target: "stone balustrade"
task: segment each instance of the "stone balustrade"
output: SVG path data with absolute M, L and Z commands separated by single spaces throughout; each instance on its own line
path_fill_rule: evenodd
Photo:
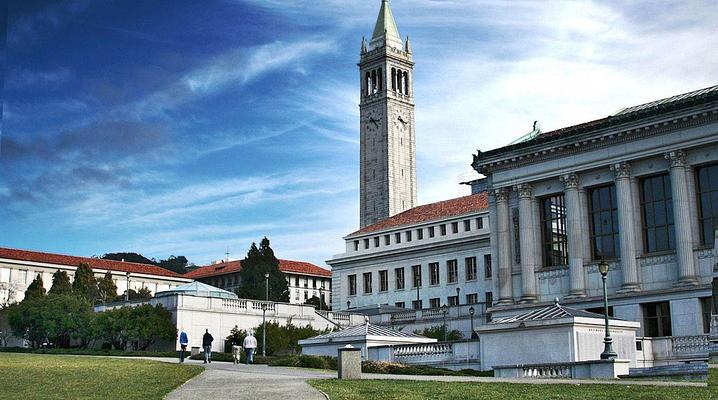
M 247 300 L 235 299 L 222 299 L 222 307 L 226 309 L 233 310 L 246 310 L 247 308 Z
M 674 354 L 695 354 L 708 353 L 710 345 L 708 335 L 697 335 L 695 336 L 680 336 L 672 337 L 672 349 Z
M 436 356 L 444 356 L 449 359 L 453 354 L 453 347 L 452 343 L 429 343 L 427 344 L 417 344 L 397 346 L 394 347 L 394 356 L 397 360 L 402 358 L 413 357 L 424 357 L 431 356 L 432 358 L 436 358 Z
M 558 364 L 560 365 L 548 365 L 526 366 L 521 369 L 523 379 L 524 378 L 571 378 L 571 369 L 568 364 L 564 365 Z

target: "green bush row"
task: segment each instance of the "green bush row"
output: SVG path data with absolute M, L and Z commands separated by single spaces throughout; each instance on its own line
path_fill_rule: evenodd
M 97 349 L 62 348 L 43 348 L 37 349 L 18 347 L 0 347 L 0 352 L 13 353 L 49 354 L 68 355 L 80 355 L 103 356 L 118 356 L 141 357 L 178 357 L 178 352 L 140 351 L 125 351 L 119 350 Z

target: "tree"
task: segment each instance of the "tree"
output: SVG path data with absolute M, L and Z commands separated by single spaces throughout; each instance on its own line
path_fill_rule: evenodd
M 444 341 L 444 332 L 446 328 L 444 324 L 426 328 L 422 331 L 414 331 L 414 333 L 427 337 L 436 339 L 440 341 Z M 457 330 L 451 330 L 447 332 L 446 338 L 449 341 L 459 340 L 463 338 L 463 336 L 461 332 Z
M 177 256 L 171 255 L 168 259 L 157 262 L 155 259 L 149 259 L 138 253 L 130 252 L 120 252 L 116 253 L 108 253 L 103 255 L 102 258 L 112 260 L 154 265 L 181 274 L 188 272 L 187 267 L 189 263 L 186 257 L 182 256 Z
M 145 304 L 135 307 L 122 307 L 107 311 L 98 314 L 96 324 L 96 338 L 116 349 L 125 350 L 129 348 L 136 350 L 144 350 L 159 340 L 175 340 L 177 333 L 175 326 L 172 322 L 172 317 L 170 312 L 160 305 L 154 306 Z
M 304 304 L 313 306 L 317 309 L 322 310 L 329 310 L 330 308 L 325 301 L 321 298 L 317 296 L 312 296 L 312 297 L 307 300 L 306 300 Z
M 51 343 L 59 347 L 69 347 L 72 339 L 80 339 L 82 347 L 87 345 L 91 338 L 91 329 L 93 325 L 94 314 L 90 303 L 85 299 L 70 293 L 65 293 L 30 299 L 11 306 L 8 311 L 8 323 L 15 334 L 29 341 L 34 349 L 46 342 Z
M 152 295 L 149 289 L 145 287 L 143 287 L 136 291 L 133 289 L 129 289 L 129 301 L 146 300 L 151 299 Z M 125 301 L 125 294 L 123 293 L 122 295 L 118 295 L 115 299 L 115 301 Z
M 81 296 L 88 300 L 90 303 L 94 303 L 98 296 L 98 292 L 97 281 L 89 264 L 82 262 L 78 267 L 76 271 L 72 286 L 73 291 L 76 295 Z
M 117 288 L 112 277 L 112 273 L 108 270 L 102 279 L 98 283 L 98 295 L 102 302 L 105 303 L 109 300 L 110 301 L 114 300 L 117 296 Z
M 177 256 L 172 255 L 166 260 L 160 260 L 158 266 L 171 271 L 181 274 L 187 273 L 186 268 L 188 261 L 186 257 L 182 256 Z
M 285 276 L 279 269 L 279 262 L 270 246 L 269 240 L 266 237 L 261 240 L 259 249 L 253 242 L 245 258 L 241 263 L 242 267 L 239 273 L 240 277 L 241 285 L 237 292 L 240 297 L 252 299 L 264 300 L 266 296 L 265 291 L 265 274 L 269 273 L 269 300 L 274 301 L 289 302 L 289 292 Z
M 69 277 L 65 271 L 61 270 L 57 270 L 53 275 L 53 283 L 48 293 L 51 295 L 72 293 L 72 286 Z
M 101 259 L 106 259 L 110 260 L 130 262 L 136 263 L 156 265 L 157 263 L 153 260 L 147 258 L 140 254 L 132 252 L 120 252 L 116 253 L 108 253 L 103 255 Z
M 43 281 L 40 273 L 38 273 L 36 277 L 27 288 L 25 292 L 25 299 L 27 300 L 35 298 L 43 297 L 46 295 L 46 291 L 43 285 Z

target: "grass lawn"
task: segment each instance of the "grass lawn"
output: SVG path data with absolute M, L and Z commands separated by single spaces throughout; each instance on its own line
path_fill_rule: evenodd
M 439 400 L 458 399 L 502 399 L 525 400 L 564 399 L 593 399 L 600 400 L 613 399 L 666 400 L 670 399 L 689 400 L 696 399 L 705 400 L 709 398 L 708 390 L 713 390 L 718 381 L 718 370 L 713 369 L 709 381 L 710 388 L 698 387 L 670 387 L 590 384 L 578 385 L 553 384 L 547 385 L 495 383 L 441 382 L 377 380 L 346 381 L 332 380 L 311 380 L 310 384 L 328 394 L 332 400 L 363 400 L 367 399 L 402 400 L 434 399 Z
M 171 364 L 153 361 L 96 357 L 0 353 L 0 398 L 7 399 L 129 399 L 161 399 L 172 390 L 203 371 L 202 367 L 185 365 Z

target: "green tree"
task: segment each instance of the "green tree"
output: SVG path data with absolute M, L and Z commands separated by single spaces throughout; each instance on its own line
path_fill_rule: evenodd
M 30 342 L 35 349 L 45 342 L 52 343 L 59 347 L 69 347 L 73 338 L 79 340 L 82 346 L 86 346 L 91 340 L 94 315 L 91 304 L 85 299 L 70 293 L 65 293 L 31 299 L 11 306 L 8 311 L 8 321 L 11 328 L 16 335 L 22 337 Z
M 171 341 L 176 338 L 177 332 L 170 312 L 160 305 L 154 306 L 145 304 L 135 307 L 122 307 L 99 313 L 95 326 L 96 338 L 116 349 L 124 350 L 128 349 L 139 350 L 145 350 L 154 343 L 161 340 Z
M 183 256 L 176 256 L 172 255 L 166 260 L 160 260 L 158 266 L 171 271 L 181 274 L 187 272 L 185 268 L 187 266 L 188 262 L 187 258 Z
M 414 333 L 427 337 L 436 339 L 440 341 L 444 340 L 445 325 L 442 324 L 426 328 L 422 331 L 414 331 Z M 461 332 L 457 330 L 451 330 L 447 332 L 446 338 L 450 341 L 460 340 L 464 337 Z
M 112 277 L 112 273 L 108 270 L 102 279 L 99 280 L 98 285 L 98 295 L 102 302 L 105 303 L 109 301 L 113 301 L 117 296 L 117 288 Z
M 98 297 L 98 291 L 97 282 L 92 269 L 89 264 L 83 262 L 79 264 L 75 274 L 72 286 L 73 291 L 76 295 L 81 296 L 88 300 L 90 303 L 94 303 Z
M 321 334 L 330 332 L 329 330 L 321 331 L 312 328 L 311 325 L 301 326 L 296 326 L 289 320 L 285 325 L 281 325 L 275 321 L 266 322 L 267 332 L 266 340 L 267 348 L 267 355 L 276 355 L 297 354 L 301 352 L 301 347 L 298 343 L 299 340 L 306 339 Z M 254 329 L 255 337 L 261 341 L 263 329 L 261 324 Z
M 43 297 L 46 295 L 46 291 L 43 285 L 43 281 L 40 273 L 38 273 L 36 277 L 27 288 L 25 292 L 25 297 L 23 298 L 27 300 L 35 298 Z
M 312 296 L 312 297 L 307 300 L 306 300 L 304 304 L 309 305 L 311 305 L 315 307 L 315 309 L 324 310 L 329 310 L 331 309 L 327 303 L 321 298 L 317 296 Z
M 266 287 L 265 278 L 265 274 L 269 274 L 269 300 L 274 301 L 289 302 L 289 292 L 285 276 L 279 269 L 279 262 L 270 246 L 269 240 L 266 237 L 261 240 L 259 249 L 253 242 L 245 258 L 241 263 L 242 267 L 239 273 L 240 277 L 241 285 L 237 292 L 240 297 L 252 299 L 264 300 Z
M 69 277 L 65 271 L 61 270 L 57 270 L 53 275 L 53 283 L 48 293 L 51 295 L 72 293 L 72 286 Z

